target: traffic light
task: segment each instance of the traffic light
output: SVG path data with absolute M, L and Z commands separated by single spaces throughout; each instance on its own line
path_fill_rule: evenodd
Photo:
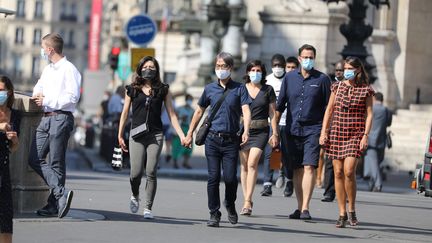
M 111 49 L 111 53 L 109 55 L 109 63 L 110 67 L 112 70 L 116 70 L 118 66 L 118 59 L 120 52 L 120 48 L 118 47 L 114 47 Z

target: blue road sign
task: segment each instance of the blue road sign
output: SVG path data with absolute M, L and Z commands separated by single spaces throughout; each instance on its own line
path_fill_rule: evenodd
M 155 36 L 157 32 L 157 27 L 155 23 L 149 16 L 145 15 L 137 15 L 131 18 L 130 18 L 126 25 L 126 35 L 130 41 L 136 44 L 137 45 L 143 46 L 147 44 L 152 41 Z

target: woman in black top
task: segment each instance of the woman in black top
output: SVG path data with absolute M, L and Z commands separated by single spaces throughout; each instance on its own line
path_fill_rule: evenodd
M 13 216 L 13 211 L 12 196 L 11 183 L 9 171 L 9 154 L 17 149 L 18 145 L 18 139 L 16 130 L 17 128 L 17 117 L 16 112 L 11 109 L 14 101 L 14 95 L 13 86 L 11 80 L 5 76 L 1 76 L 0 79 L 0 242 L 12 242 L 13 224 L 12 220 Z
M 264 65 L 259 60 L 255 60 L 248 63 L 246 70 L 247 74 L 244 78 L 249 96 L 251 97 L 252 101 L 250 105 L 251 115 L 251 122 L 248 142 L 241 147 L 240 155 L 241 163 L 241 181 L 244 198 L 244 204 L 240 214 L 243 215 L 251 215 L 253 205 L 252 200 L 252 196 L 256 182 L 258 172 L 257 168 L 258 162 L 265 147 L 268 142 L 274 147 L 279 143 L 278 136 L 277 124 L 274 118 L 276 103 L 276 96 L 272 86 L 266 84 L 266 70 Z M 272 135 L 270 141 L 269 140 L 269 125 L 268 118 L 271 117 Z
M 130 176 L 130 181 L 132 193 L 130 200 L 130 209 L 132 213 L 136 213 L 139 208 L 139 189 L 144 168 L 147 179 L 145 188 L 146 196 L 144 207 L 144 218 L 149 219 L 153 218 L 152 209 L 153 201 L 155 196 L 157 184 L 156 172 L 161 150 L 163 144 L 162 123 L 161 119 L 162 105 L 164 103 L 172 124 L 180 139 L 183 146 L 185 136 L 180 126 L 172 105 L 172 97 L 169 91 L 169 86 L 161 81 L 160 76 L 159 65 L 156 59 L 147 55 L 142 59 L 137 67 L 134 80 L 130 86 L 126 86 L 126 92 L 124 105 L 120 120 L 118 138 L 119 144 L 124 152 L 128 150 L 123 138 L 124 128 L 131 105 L 132 107 L 132 117 L 131 136 L 129 140 L 130 160 L 131 165 Z M 143 124 L 147 124 L 147 131 L 141 132 L 135 137 L 134 135 L 136 130 L 143 130 Z

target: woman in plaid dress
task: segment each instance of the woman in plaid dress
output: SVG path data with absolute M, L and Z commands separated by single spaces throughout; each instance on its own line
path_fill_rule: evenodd
M 344 80 L 339 82 L 334 83 L 331 87 L 332 92 L 329 101 L 325 114 L 320 139 L 320 145 L 326 145 L 326 151 L 329 158 L 333 160 L 336 193 L 339 210 L 339 218 L 336 223 L 336 227 L 343 228 L 348 220 L 351 226 L 357 225 L 357 219 L 355 211 L 356 185 L 356 172 L 357 160 L 366 149 L 368 141 L 368 135 L 371 128 L 372 116 L 372 97 L 375 93 L 368 83 L 368 78 L 363 65 L 359 58 L 355 57 L 349 57 L 345 60 L 344 67 Z M 348 198 L 348 213 L 347 215 L 346 202 Z

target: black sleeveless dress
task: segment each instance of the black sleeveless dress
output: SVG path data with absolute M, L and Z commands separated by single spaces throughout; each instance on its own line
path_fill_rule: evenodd
M 13 225 L 12 221 L 13 215 L 13 209 L 12 194 L 10 174 L 9 166 L 10 146 L 10 142 L 7 138 L 5 132 L 0 132 L 0 195 L 0 233 L 13 233 Z M 11 117 L 12 130 L 17 131 L 19 122 L 18 116 L 16 111 L 12 110 Z

